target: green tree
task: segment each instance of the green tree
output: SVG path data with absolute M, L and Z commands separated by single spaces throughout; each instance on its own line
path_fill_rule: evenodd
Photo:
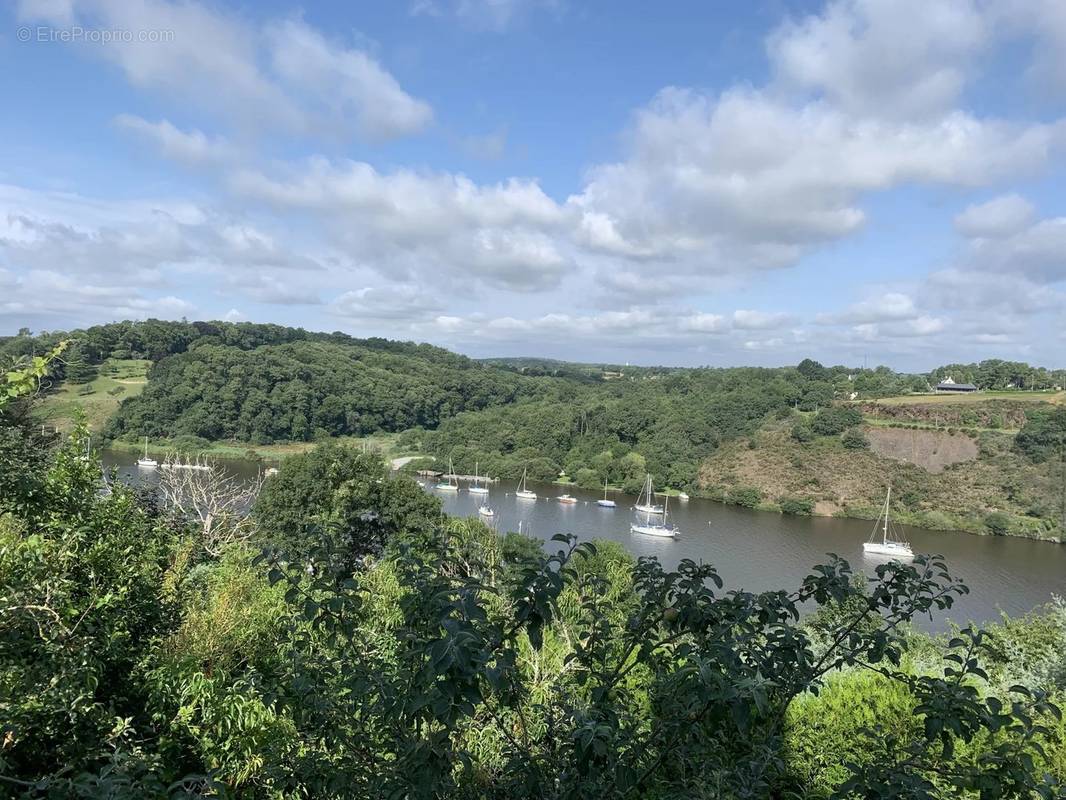
M 346 568 L 352 569 L 366 556 L 380 553 L 388 541 L 405 532 L 431 527 L 440 516 L 439 501 L 425 493 L 417 483 L 406 475 L 389 473 L 379 456 L 327 443 L 307 453 L 289 457 L 282 462 L 279 475 L 268 480 L 254 507 L 254 513 L 263 541 L 282 550 L 294 559 L 305 559 L 316 549 L 326 547 L 341 555 Z

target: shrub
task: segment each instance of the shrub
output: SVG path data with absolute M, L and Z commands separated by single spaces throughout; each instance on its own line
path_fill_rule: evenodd
M 119 385 L 109 389 L 107 393 L 112 396 L 116 396 L 125 392 L 126 390 L 125 386 Z
M 832 407 L 823 409 L 816 414 L 811 424 L 813 430 L 816 434 L 829 436 L 839 434 L 849 428 L 862 423 L 862 415 L 857 409 L 848 407 Z
M 861 429 L 855 427 L 845 431 L 841 437 L 841 442 L 845 448 L 856 450 L 869 448 L 869 442 Z
M 792 428 L 791 435 L 794 440 L 802 443 L 806 443 L 811 441 L 815 438 L 815 434 L 810 424 L 806 420 L 795 424 Z
M 1012 526 L 1012 522 L 1010 516 L 1004 512 L 996 511 L 987 515 L 984 520 L 985 527 L 994 535 L 1009 535 Z
M 745 486 L 738 486 L 731 490 L 728 495 L 728 501 L 732 504 L 748 508 L 756 508 L 762 500 L 762 493 L 758 488 Z
M 781 512 L 785 514 L 804 516 L 809 516 L 814 510 L 815 503 L 811 498 L 783 497 L 779 500 Z

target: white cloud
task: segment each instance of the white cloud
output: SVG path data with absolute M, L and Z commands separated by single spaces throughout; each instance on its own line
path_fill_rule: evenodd
M 236 152 L 223 137 L 210 137 L 198 130 L 181 131 L 166 119 L 154 123 L 137 116 L 129 114 L 119 114 L 114 121 L 119 128 L 133 133 L 154 146 L 165 157 L 192 165 L 223 162 L 235 157 Z
M 779 328 L 787 325 L 795 320 L 795 316 L 784 312 L 767 312 L 741 309 L 735 311 L 733 315 L 733 326 L 738 329 L 751 330 L 761 330 Z
M 1017 194 L 1007 194 L 986 202 L 970 206 L 955 218 L 956 229 L 966 236 L 974 238 L 998 238 L 1014 234 L 1030 224 L 1036 214 L 1033 205 Z
M 914 301 L 909 295 L 898 292 L 886 292 L 854 304 L 840 312 L 819 314 L 815 321 L 821 324 L 862 324 L 911 319 L 917 316 L 917 309 Z
M 864 195 L 911 183 L 973 187 L 1040 168 L 1065 131 L 1061 125 L 1024 125 L 980 119 L 955 111 L 933 121 L 914 122 L 855 118 L 823 103 L 792 105 L 760 91 L 734 89 L 717 98 L 687 90 L 665 89 L 637 115 L 626 160 L 591 168 L 585 189 L 568 203 L 582 214 L 577 240 L 584 246 L 615 257 L 668 264 L 670 272 L 702 277 L 790 266 L 816 246 L 854 233 L 867 219 L 858 202 Z
M 359 320 L 401 320 L 416 321 L 434 315 L 442 309 L 439 299 L 419 286 L 411 284 L 397 284 L 379 287 L 366 287 L 344 293 L 331 303 L 331 310 L 338 315 Z
M 821 12 L 784 25 L 768 38 L 768 55 L 782 81 L 816 92 L 832 101 L 838 108 L 864 116 L 884 116 L 917 117 L 941 114 L 954 106 L 964 87 L 973 59 L 990 38 L 989 21 L 972 0 L 834 0 Z
M 467 278 L 472 286 L 483 280 L 487 285 L 518 290 L 541 290 L 557 286 L 570 263 L 563 234 L 568 213 L 544 193 L 536 182 L 516 179 L 492 185 L 479 185 L 464 176 L 446 173 L 418 173 L 405 169 L 384 175 L 362 161 L 337 163 L 317 158 L 287 177 L 275 178 L 260 172 L 244 171 L 234 176 L 232 186 L 239 195 L 285 208 L 299 208 L 319 212 L 338 244 L 353 259 L 377 269 L 394 279 L 407 280 L 415 276 L 439 278 L 441 270 Z
M 961 260 L 960 268 L 968 273 L 981 272 L 1030 281 L 1037 285 L 1051 285 L 1066 280 L 1066 217 L 1035 219 L 1035 209 L 1026 200 L 1015 195 L 1009 195 L 968 209 L 956 218 L 956 226 L 968 239 L 967 249 Z M 1017 288 L 1024 290 L 1023 284 Z
M 330 43 L 324 37 L 302 22 L 290 20 L 267 27 L 270 55 L 275 71 L 283 82 L 299 91 L 304 96 L 310 95 L 325 106 L 337 123 L 342 123 L 346 115 L 353 115 L 360 133 L 371 139 L 386 139 L 419 132 L 431 122 L 433 114 L 429 104 L 406 93 L 395 78 L 366 53 Z
M 66 2 L 21 0 L 18 17 L 26 23 L 47 22 L 96 29 L 167 32 L 162 41 L 142 41 L 137 37 L 94 44 L 83 51 L 116 64 L 135 88 L 162 92 L 192 107 L 205 108 L 240 124 L 247 133 L 266 125 L 311 137 L 351 132 L 350 118 L 359 134 L 378 140 L 421 131 L 433 119 L 429 104 L 406 93 L 394 77 L 365 51 L 326 40 L 322 35 L 298 19 L 257 25 L 241 15 L 224 12 L 195 1 L 143 0 L 134 4 L 120 0 L 70 0 Z

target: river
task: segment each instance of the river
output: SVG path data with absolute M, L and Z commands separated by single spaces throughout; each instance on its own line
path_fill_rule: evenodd
M 486 503 L 497 512 L 491 524 L 501 531 L 520 530 L 547 540 L 556 533 L 575 533 L 581 539 L 597 538 L 615 540 L 636 556 L 655 556 L 669 569 L 685 558 L 713 563 L 729 587 L 757 591 L 796 587 L 813 565 L 823 562 L 827 553 L 837 553 L 857 568 L 873 569 L 879 562 L 863 555 L 862 544 L 871 534 L 873 522 L 821 517 L 798 517 L 749 510 L 694 498 L 688 501 L 670 500 L 670 518 L 682 532 L 677 540 L 661 539 L 631 533 L 633 496 L 611 495 L 619 505 L 614 510 L 595 505 L 602 494 L 548 484 L 528 484 L 539 496 L 535 502 L 514 497 L 515 481 L 493 483 Z M 952 574 L 963 579 L 971 591 L 948 612 L 920 624 L 926 630 L 944 631 L 948 620 L 982 623 L 998 619 L 1001 611 L 1016 617 L 1050 600 L 1053 594 L 1066 594 L 1066 546 L 1020 538 L 980 536 L 958 532 L 937 532 L 900 526 L 916 552 L 943 554 Z M 476 516 L 485 497 L 467 493 L 465 484 L 458 494 L 435 492 L 447 513 L 457 516 Z M 102 454 L 105 466 L 116 466 L 129 480 L 154 479 L 152 471 L 138 470 L 133 464 L 137 455 L 107 452 Z M 252 462 L 225 462 L 226 468 L 238 475 L 254 476 L 260 467 Z M 567 491 L 579 500 L 575 505 L 560 504 L 555 498 Z

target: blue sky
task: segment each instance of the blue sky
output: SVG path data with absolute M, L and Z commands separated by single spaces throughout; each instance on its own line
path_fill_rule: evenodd
M 25 0 L 7 7 L 0 30 L 0 137 L 0 332 L 64 328 L 123 318 L 245 319 L 433 342 L 473 355 L 523 355 L 665 364 L 782 364 L 812 356 L 829 363 L 880 363 L 916 370 L 951 361 L 1003 356 L 1063 367 L 1066 324 L 1066 160 L 1066 6 L 1054 0 L 843 0 L 827 3 L 579 3 L 562 0 L 422 0 L 309 5 L 105 0 Z

